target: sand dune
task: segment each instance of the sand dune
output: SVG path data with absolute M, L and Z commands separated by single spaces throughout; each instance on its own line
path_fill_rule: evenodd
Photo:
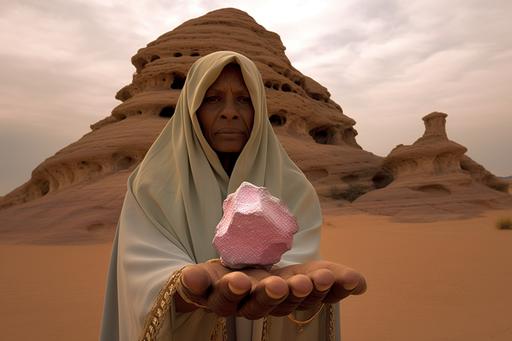
M 512 210 L 492 211 L 479 218 L 430 223 L 400 224 L 381 216 L 359 215 L 337 215 L 331 210 L 325 218 L 322 240 L 322 253 L 325 258 L 352 266 L 367 275 L 369 289 L 365 295 L 346 299 L 342 305 L 342 324 L 344 340 L 357 341 L 390 340 L 396 341 L 447 340 L 512 340 L 512 325 L 509 318 L 512 314 L 512 259 L 511 255 L 512 231 L 495 229 L 494 223 L 498 217 L 512 216 Z M 0 291 L 2 295 L 0 310 L 1 327 L 4 339 L 73 340 L 97 340 L 107 265 L 110 254 L 110 244 L 72 246 L 60 245 L 0 245 Z

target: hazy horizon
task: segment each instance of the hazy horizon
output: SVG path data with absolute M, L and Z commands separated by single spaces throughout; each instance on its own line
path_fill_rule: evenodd
M 107 116 L 120 102 L 114 98 L 116 92 L 130 82 L 134 70 L 129 60 L 138 50 L 185 21 L 219 8 L 235 7 L 245 11 L 268 30 L 279 34 L 292 65 L 327 88 L 333 100 L 342 106 L 345 114 L 356 121 L 357 141 L 366 150 L 384 157 L 398 144 L 410 144 L 423 134 L 424 127 L 421 118 L 432 111 L 446 112 L 448 138 L 468 148 L 468 155 L 498 176 L 512 176 L 512 159 L 510 153 L 512 122 L 510 86 L 512 75 L 512 2 L 496 0 L 493 5 L 476 1 L 355 1 L 283 1 L 279 2 L 223 1 L 68 1 L 64 0 L 41 2 L 34 0 L 0 3 L 0 52 L 2 77 L 0 103 L 0 196 L 30 179 L 30 172 L 44 160 L 90 131 L 89 125 Z

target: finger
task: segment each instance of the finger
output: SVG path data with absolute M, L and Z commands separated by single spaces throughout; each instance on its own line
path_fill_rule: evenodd
M 211 284 L 211 279 L 209 273 L 202 267 L 198 265 L 191 265 L 184 268 L 182 272 L 181 282 L 184 287 L 191 295 L 198 296 L 203 295 L 208 289 Z
M 191 265 L 184 268 L 182 272 L 182 276 L 177 286 L 177 291 L 180 298 L 185 302 L 178 301 L 179 306 L 187 311 L 193 310 L 199 306 L 204 306 L 211 284 L 211 279 L 209 274 L 205 269 L 198 265 Z M 195 307 L 190 307 L 191 304 Z M 183 312 L 183 309 L 179 310 Z
M 313 289 L 313 284 L 309 277 L 302 274 L 301 274 L 290 277 L 287 282 L 289 289 L 289 294 L 286 299 L 272 310 L 269 314 L 276 316 L 285 316 L 289 314 L 295 310 L 311 292 Z
M 251 287 L 251 282 L 248 276 L 240 272 L 232 272 L 224 276 L 214 285 L 211 293 L 208 298 L 207 304 L 208 308 L 220 316 L 228 316 L 236 314 L 239 303 L 244 297 L 250 293 Z
M 313 289 L 309 295 L 304 299 L 298 308 L 300 310 L 306 310 L 318 307 L 327 295 L 330 289 L 334 283 L 336 278 L 333 272 L 328 269 L 323 268 L 312 271 L 308 274 L 310 279 L 313 284 Z
M 238 312 L 239 315 L 251 320 L 255 320 L 264 317 L 278 305 L 285 300 L 289 292 L 288 285 L 284 279 L 276 276 L 269 276 L 260 281 L 249 296 L 247 296 Z
M 352 269 L 348 268 L 343 268 L 336 276 L 336 280 L 332 286 L 330 292 L 326 296 L 324 300 L 325 303 L 334 303 L 339 301 L 351 295 L 359 295 L 364 293 L 367 289 L 367 284 L 365 278 L 359 273 Z

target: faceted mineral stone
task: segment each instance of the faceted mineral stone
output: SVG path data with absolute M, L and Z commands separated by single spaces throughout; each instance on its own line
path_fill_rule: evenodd
M 223 204 L 224 214 L 216 228 L 216 233 L 212 242 L 220 255 L 222 264 L 233 269 L 238 269 L 250 266 L 270 267 L 281 259 L 282 254 L 291 248 L 293 239 L 293 234 L 297 232 L 298 226 L 296 219 L 287 208 L 279 199 L 271 195 L 265 187 L 258 187 L 248 182 L 243 182 L 237 190 L 226 198 Z

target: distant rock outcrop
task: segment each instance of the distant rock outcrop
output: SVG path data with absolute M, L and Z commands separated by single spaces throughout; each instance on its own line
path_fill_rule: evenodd
M 448 139 L 445 127 L 447 114 L 438 112 L 434 112 L 422 118 L 425 125 L 425 134 L 410 146 L 400 145 L 395 147 L 383 161 L 383 167 L 389 169 L 393 174 L 394 179 L 401 182 L 406 181 L 411 178 L 416 181 L 426 178 L 429 179 L 436 176 L 458 176 L 462 179 L 468 178 L 468 175 L 463 173 L 460 166 L 461 160 L 467 149 L 463 146 Z
M 383 161 L 383 169 L 389 172 L 393 180 L 387 187 L 373 191 L 362 196 L 355 201 L 355 206 L 371 212 L 396 216 L 399 219 L 426 220 L 453 217 L 464 217 L 477 213 L 483 209 L 494 207 L 498 208 L 511 203 L 511 198 L 508 194 L 508 184 L 496 177 L 465 155 L 467 149 L 463 146 L 448 139 L 445 126 L 447 114 L 438 112 L 434 112 L 423 117 L 425 125 L 425 134 L 411 145 L 397 145 Z
M 277 34 L 266 30 L 246 13 L 236 9 L 221 9 L 188 21 L 140 49 L 131 59 L 136 70 L 132 82 L 119 90 L 116 96 L 121 102 L 107 118 L 91 125 L 92 131 L 46 160 L 35 169 L 29 181 L 0 199 L 0 231 L 11 235 L 31 231 L 46 231 L 43 240 L 55 238 L 77 240 L 82 233 L 85 238 L 104 239 L 112 233 L 122 204 L 127 176 L 141 160 L 156 137 L 173 113 L 188 70 L 197 58 L 218 50 L 233 50 L 246 55 L 256 63 L 262 75 L 267 92 L 269 119 L 285 149 L 316 187 L 321 197 L 330 197 L 333 184 L 344 185 L 355 182 L 366 191 L 375 188 L 372 179 L 379 169 L 381 158 L 361 149 L 356 140 L 355 121 L 344 114 L 340 106 L 332 100 L 326 88 L 293 67 L 284 52 L 285 48 Z
M 509 181 L 505 179 L 501 179 L 497 177 L 488 171 L 481 165 L 464 154 L 461 160 L 460 166 L 462 170 L 467 171 L 472 177 L 475 181 L 483 184 L 491 188 L 501 192 L 505 192 L 509 191 L 511 186 Z

